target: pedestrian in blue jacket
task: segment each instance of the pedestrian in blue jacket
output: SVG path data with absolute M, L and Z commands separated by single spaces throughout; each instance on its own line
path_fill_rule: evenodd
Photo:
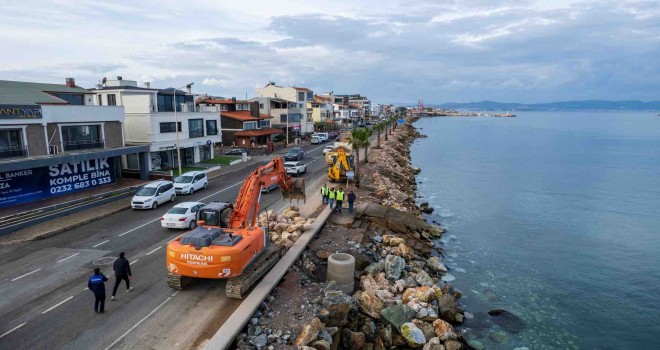
M 96 267 L 98 268 L 94 268 L 94 274 L 89 278 L 88 285 L 89 290 L 92 291 L 95 297 L 94 310 L 97 313 L 104 313 L 104 306 L 106 297 L 105 288 L 104 282 L 108 281 L 108 278 L 100 272 L 100 268 Z

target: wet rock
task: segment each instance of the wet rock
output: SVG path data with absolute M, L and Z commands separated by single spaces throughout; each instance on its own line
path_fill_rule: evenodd
M 322 329 L 323 325 L 319 319 L 315 317 L 312 319 L 311 323 L 304 326 L 300 334 L 296 339 L 294 343 L 298 346 L 304 346 L 308 344 L 312 341 L 316 339 L 319 333 Z
M 267 344 L 268 338 L 266 334 L 262 334 L 250 340 L 250 343 L 260 349 L 261 348 L 265 347 Z
M 367 266 L 364 270 L 365 272 L 372 276 L 376 276 L 380 272 L 384 271 L 385 267 L 385 262 L 381 260 L 379 261 L 371 264 Z
M 337 326 L 342 326 L 348 324 L 348 316 L 349 312 L 353 306 L 353 302 L 352 298 L 341 291 L 331 290 L 325 291 L 325 296 L 323 300 L 322 305 L 329 313 L 326 325 L 330 327 Z
M 418 301 L 418 302 L 422 302 L 427 303 L 432 301 L 435 297 L 435 290 L 427 286 L 411 288 L 406 289 L 402 297 L 402 301 L 407 304 L 414 299 Z
M 393 336 L 392 331 L 392 327 L 391 325 L 387 325 L 378 330 L 378 332 L 377 339 L 381 339 L 383 343 L 386 348 L 390 348 L 392 345 L 393 340 L 392 337 Z
M 484 290 L 482 294 L 488 301 L 493 302 L 497 300 L 498 299 L 495 293 L 492 289 L 488 288 Z
M 496 332 L 490 333 L 489 336 L 491 339 L 500 344 L 502 344 L 506 343 L 507 339 L 507 335 L 506 332 L 502 331 L 498 331 Z
M 355 295 L 355 298 L 359 307 L 362 312 L 375 319 L 380 319 L 380 313 L 383 308 L 383 304 L 373 293 L 369 292 L 358 291 Z
M 311 347 L 317 350 L 330 350 L 332 345 L 331 343 L 324 339 L 318 339 L 320 340 L 316 340 L 311 343 L 310 346 Z
M 402 325 L 400 331 L 402 336 L 408 345 L 414 348 L 418 347 L 422 347 L 426 342 L 426 338 L 422 330 L 418 328 L 415 324 L 411 322 L 407 322 Z
M 484 350 L 485 348 L 483 344 L 479 341 L 475 339 L 470 339 L 472 340 L 467 340 L 467 344 L 476 350 Z
M 452 325 L 445 321 L 441 319 L 437 319 L 432 324 L 435 330 L 435 333 L 440 340 L 454 339 L 456 338 L 456 334 Z
M 525 322 L 521 318 L 514 314 L 505 310 L 501 309 L 496 309 L 488 312 L 494 322 L 507 331 L 513 333 L 517 333 L 523 330 L 526 326 Z
M 399 279 L 403 270 L 405 266 L 405 261 L 402 257 L 394 255 L 387 255 L 385 261 L 385 271 L 387 279 L 395 280 Z
M 349 329 L 344 329 L 342 332 L 342 342 L 344 349 L 357 350 L 362 350 L 366 343 L 366 339 L 365 335 L 361 332 L 354 332 Z
M 457 310 L 456 301 L 453 295 L 447 294 L 443 294 L 438 300 L 438 304 L 439 308 L 440 316 L 444 319 L 451 322 L 455 322 L 456 318 Z
M 259 318 L 255 317 L 253 318 L 251 318 L 250 323 L 255 326 L 258 325 L 259 321 Z
M 444 342 L 444 346 L 446 350 L 459 350 L 463 349 L 463 344 L 455 340 L 448 340 Z
M 421 270 L 416 274 L 415 279 L 417 283 L 421 286 L 432 286 L 434 283 L 430 276 L 423 270 Z
M 459 324 L 462 324 L 464 321 L 464 315 L 460 313 L 456 313 L 455 318 L 455 322 Z
M 380 314 L 383 321 L 387 324 L 391 325 L 394 329 L 398 331 L 403 324 L 410 321 L 414 317 L 415 313 L 413 309 L 406 305 L 397 305 L 382 309 Z
M 438 337 L 431 337 L 428 342 L 424 345 L 423 350 L 445 350 L 445 349 L 440 340 Z
M 413 322 L 423 333 L 426 339 L 430 339 L 436 337 L 435 330 L 435 329 L 432 324 L 416 319 L 414 319 Z
M 434 256 L 427 259 L 427 266 L 428 266 L 433 270 L 439 273 L 445 273 L 448 271 L 447 269 L 440 258 L 436 256 Z

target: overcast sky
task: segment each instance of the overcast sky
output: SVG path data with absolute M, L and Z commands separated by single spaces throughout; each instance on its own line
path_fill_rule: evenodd
M 309 87 L 316 92 L 362 93 L 378 103 L 405 102 L 415 103 L 419 97 L 428 103 L 492 100 L 504 102 L 545 102 L 582 99 L 627 99 L 660 100 L 660 1 L 480 0 L 471 1 L 393 0 L 358 1 L 249 0 L 233 1 L 174 1 L 164 0 L 140 1 L 62 0 L 58 1 L 2 0 L 0 4 L 0 79 L 63 83 L 66 77 L 74 77 L 79 86 L 92 87 L 105 76 L 151 82 L 154 87 L 179 87 L 194 81 L 194 92 L 224 96 L 253 97 L 255 88 L 274 80 L 277 84 Z

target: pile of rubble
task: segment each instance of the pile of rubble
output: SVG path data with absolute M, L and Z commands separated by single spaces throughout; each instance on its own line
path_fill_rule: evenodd
M 301 216 L 299 207 L 291 206 L 284 210 L 282 214 L 279 214 L 270 209 L 259 216 L 259 225 L 262 227 L 268 227 L 268 231 L 272 242 L 284 247 L 287 249 L 291 247 L 300 236 L 304 232 L 309 229 L 314 221 L 314 218 L 305 218 Z

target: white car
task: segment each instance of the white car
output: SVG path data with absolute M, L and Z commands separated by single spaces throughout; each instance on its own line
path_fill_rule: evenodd
M 138 190 L 136 194 L 131 201 L 131 205 L 133 209 L 156 209 L 159 205 L 170 201 L 174 202 L 176 195 L 174 185 L 171 181 L 162 180 L 147 184 Z
M 325 154 L 328 152 L 333 150 L 334 148 L 334 147 L 330 145 L 326 145 L 323 151 L 324 155 Z
M 178 177 L 174 179 L 174 184 L 175 190 L 177 194 L 192 194 L 196 191 L 207 188 L 208 186 L 208 179 L 206 173 L 203 171 L 191 171 L 185 173 Z
M 287 174 L 298 175 L 299 175 L 306 172 L 306 165 L 301 161 L 288 161 L 290 162 L 285 162 L 284 164 Z
M 199 209 L 206 204 L 199 202 L 184 202 L 174 206 L 164 215 L 160 219 L 162 227 L 170 229 L 194 229 L 197 225 L 196 216 Z

